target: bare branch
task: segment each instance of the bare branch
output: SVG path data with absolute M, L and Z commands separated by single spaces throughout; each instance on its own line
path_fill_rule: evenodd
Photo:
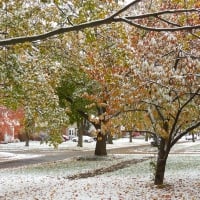
M 53 36 L 69 32 L 82 30 L 88 28 L 90 28 L 98 26 L 105 24 L 109 24 L 112 23 L 112 19 L 110 18 L 105 18 L 107 19 L 93 21 L 91 22 L 83 23 L 81 24 L 68 27 L 63 27 L 46 33 L 38 35 L 28 36 L 18 37 L 14 38 L 10 38 L 2 40 L 0 40 L 0 46 L 10 45 L 14 45 L 18 43 L 32 42 L 36 41 L 43 40 L 47 39 Z
M 126 109 L 123 111 L 124 113 L 129 112 L 148 112 L 148 110 L 146 109 Z
M 158 16 L 156 18 L 170 25 L 178 27 L 182 27 L 180 25 L 172 22 L 164 19 Z M 194 36 L 195 37 L 200 39 L 200 36 L 196 35 L 198 34 L 192 33 L 190 30 L 190 34 Z
M 119 21 L 123 21 L 129 24 L 130 25 L 137 27 L 137 28 L 149 31 L 162 32 L 170 32 L 183 31 L 185 30 L 190 31 L 196 29 L 200 29 L 200 25 L 188 26 L 176 27 L 166 28 L 162 28 L 150 27 L 139 24 L 131 21 L 132 20 L 128 20 L 125 18 L 120 18 L 123 20 L 118 19 Z
M 200 29 L 200 24 L 192 26 L 173 27 L 163 28 L 154 27 L 150 27 L 136 23 L 130 20 L 138 19 L 142 19 L 152 17 L 158 17 L 159 15 L 170 14 L 178 13 L 191 12 L 199 12 L 199 10 L 197 9 L 187 9 L 167 10 L 153 13 L 149 13 L 141 15 L 134 16 L 116 17 L 118 16 L 132 6 L 137 3 L 141 2 L 143 0 L 135 0 L 130 3 L 107 18 L 88 22 L 72 26 L 59 28 L 42 34 L 30 36 L 25 36 L 13 38 L 9 38 L 0 40 L 0 46 L 10 45 L 14 45 L 20 43 L 31 42 L 43 40 L 50 38 L 53 36 L 70 32 L 83 30 L 87 28 L 91 28 L 107 24 L 122 22 L 128 23 L 129 25 L 134 26 L 137 28 L 142 29 L 149 31 L 157 31 L 155 32 L 168 31 L 172 32 L 175 31 L 181 31 L 185 30 L 192 31 L 190 30 Z
M 185 135 L 195 129 L 199 127 L 200 127 L 200 121 L 198 121 L 198 122 L 188 128 L 183 132 L 176 137 L 172 142 L 170 146 L 171 147 L 175 144 L 176 144 L 177 141 Z
M 184 108 L 193 100 L 200 90 L 200 86 L 193 95 L 191 95 L 189 99 L 178 109 L 175 120 L 174 121 L 172 128 L 170 132 L 170 136 L 168 141 L 170 144 L 171 138 L 175 130 L 175 128 L 178 122 L 180 116 Z M 189 128 L 184 132 L 178 136 L 177 137 L 176 139 L 172 141 L 172 142 L 169 146 L 170 149 L 181 137 L 187 133 L 187 132 L 192 130 L 200 125 L 200 122 L 197 123 L 197 124 L 192 127 Z
M 154 17 L 158 18 L 160 15 L 173 14 L 180 13 L 197 12 L 198 14 L 199 10 L 194 8 L 192 9 L 180 9 L 166 10 L 152 13 L 148 13 L 140 15 L 132 16 L 126 16 L 125 18 L 129 20 L 142 19 L 147 18 Z

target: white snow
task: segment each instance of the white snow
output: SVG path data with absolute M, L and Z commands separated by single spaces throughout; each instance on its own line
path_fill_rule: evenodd
M 11 160 L 25 159 L 28 158 L 40 157 L 42 155 L 28 154 L 18 154 L 6 152 L 0 152 L 0 163 L 3 162 Z
M 200 199 L 200 164 L 200 155 L 196 153 L 200 151 L 200 141 L 198 140 L 195 142 L 188 141 L 178 144 L 172 151 L 179 150 L 178 154 L 170 154 L 168 160 L 165 178 L 165 183 L 163 187 L 157 187 L 153 185 L 153 172 L 150 166 L 150 161 L 155 161 L 154 157 L 146 161 L 131 165 L 125 168 L 93 177 L 71 180 L 69 176 L 83 172 L 87 172 L 112 165 L 122 161 L 135 158 L 138 159 L 149 156 L 145 154 L 123 155 L 109 155 L 105 157 L 90 159 L 85 158 L 79 160 L 70 158 L 63 161 L 28 166 L 9 169 L 1 169 L 0 190 L 0 200 L 87 200 L 196 200 Z M 32 150 L 39 148 L 42 150 L 47 151 L 52 148 L 45 144 L 41 145 L 37 142 L 31 142 L 29 148 L 25 147 L 23 143 L 4 144 L 0 145 L 0 161 L 2 157 L 13 157 L 15 153 L 12 152 L 16 149 L 16 156 L 20 154 L 17 151 Z M 115 140 L 113 145 L 108 145 L 108 148 L 122 146 L 148 144 L 142 140 L 133 140 L 132 144 L 129 143 L 128 138 L 121 140 Z M 69 141 L 59 145 L 61 150 L 66 148 L 77 149 L 76 144 Z M 96 143 L 84 143 L 83 150 L 94 149 Z M 30 158 L 36 154 L 28 154 Z M 8 148 L 12 153 L 6 153 Z

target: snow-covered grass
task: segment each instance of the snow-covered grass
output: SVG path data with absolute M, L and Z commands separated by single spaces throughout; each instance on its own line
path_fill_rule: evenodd
M 92 199 L 90 200 L 107 199 L 117 200 L 128 199 L 138 200 L 169 199 L 186 199 L 190 200 L 195 199 L 200 199 L 199 189 L 200 185 L 200 167 L 198 164 L 200 160 L 200 156 L 178 156 L 170 155 L 166 172 L 166 185 L 160 188 L 153 185 L 152 176 L 152 172 L 149 164 L 149 160 L 112 172 L 107 173 L 93 177 L 72 180 L 68 179 L 69 176 L 77 173 L 91 171 L 95 169 L 105 167 L 121 161 L 121 160 L 134 158 L 136 159 L 141 158 L 141 155 L 124 156 L 120 155 L 110 155 L 104 159 L 98 160 L 98 159 L 87 161 L 87 159 L 76 160 L 72 159 L 66 160 L 62 162 L 41 165 L 37 165 L 20 168 L 1 170 L 0 189 L 0 199 L 5 200 L 37 200 L 35 199 L 42 200 L 64 200 L 68 199 L 83 200 Z
M 53 148 L 53 146 L 49 146 L 51 145 L 44 143 L 46 142 L 42 143 L 39 141 L 30 141 L 30 143 L 29 147 L 25 147 L 24 142 L 15 143 L 1 144 L 0 145 L 0 150 L 6 149 L 7 150 L 18 151 L 23 150 L 39 150 L 37 149 L 44 150 L 52 150 Z M 143 144 L 147 144 L 150 142 L 145 142 L 143 138 L 133 139 L 133 142 L 131 143 L 129 142 L 129 138 L 121 138 L 119 139 L 113 140 L 113 143 L 115 144 L 107 144 L 108 149 L 109 148 L 127 146 L 134 146 Z M 70 140 L 60 144 L 58 147 L 58 149 L 72 149 L 76 148 L 77 150 L 77 142 L 73 142 Z M 95 149 L 95 142 L 88 143 L 84 142 L 82 148 L 78 148 L 84 150 Z
M 27 147 L 24 142 L 16 143 L 0 144 L 0 162 L 2 162 L 6 160 L 15 160 L 23 158 L 24 160 L 25 158 L 38 157 L 42 155 L 38 152 L 50 152 L 55 150 L 53 146 L 49 146 L 51 145 L 44 143 L 39 142 L 41 141 L 30 141 L 30 145 Z M 68 141 L 61 143 L 58 147 L 58 151 L 61 150 L 79 150 L 83 151 L 94 150 L 95 148 L 96 143 L 95 142 L 89 143 L 83 143 L 83 147 L 77 147 L 77 142 Z M 114 140 L 114 144 L 107 144 L 107 149 L 122 147 L 132 146 L 145 145 L 149 143 L 150 142 L 145 142 L 144 139 L 134 139 L 132 143 L 129 142 L 129 138 L 119 138 L 121 139 Z
M 84 157 L 80 159 L 72 158 L 52 163 L 39 164 L 35 165 L 10 169 L 4 169 L 0 170 L 1 174 L 0 185 L 0 200 L 74 200 L 157 200 L 200 200 L 199 190 L 200 192 L 200 154 L 171 154 L 168 159 L 167 167 L 165 177 L 165 185 L 158 187 L 153 185 L 153 171 L 150 164 L 151 161 L 155 161 L 155 157 L 149 158 L 151 159 L 136 164 L 132 164 L 124 168 L 92 177 L 74 179 L 70 179 L 69 176 L 81 173 L 91 172 L 97 169 L 108 167 L 126 160 L 145 158 L 150 155 L 137 154 L 133 155 L 109 155 L 106 157 Z M 181 148 L 178 145 L 178 149 L 186 148 L 198 150 L 200 140 L 195 143 L 188 142 L 180 144 Z M 120 147 L 120 142 L 116 142 Z M 125 141 L 124 139 L 122 146 Z M 88 148 L 90 148 L 88 143 Z

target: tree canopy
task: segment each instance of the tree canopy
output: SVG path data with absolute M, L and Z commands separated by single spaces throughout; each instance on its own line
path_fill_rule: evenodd
M 199 19 L 199 11 L 198 7 L 199 5 L 198 1 L 189 1 L 189 3 L 174 1 L 166 3 L 159 0 L 151 1 L 147 3 L 143 0 L 135 0 L 113 13 L 109 14 L 110 8 L 106 17 L 104 10 L 109 6 L 113 5 L 113 1 L 104 1 L 98 3 L 89 1 L 87 3 L 83 1 L 80 3 L 83 8 L 85 7 L 90 15 L 93 9 L 96 11 L 101 11 L 101 19 L 92 20 L 93 18 L 83 16 L 82 9 L 78 10 L 76 7 L 77 3 L 76 1 L 70 3 L 63 1 L 63 3 L 55 0 L 53 4 L 46 1 L 39 1 L 34 3 L 29 1 L 19 1 L 14 5 L 7 2 L 2 2 L 2 14 L 5 21 L 8 19 L 4 17 L 9 14 L 18 23 L 25 15 L 25 19 L 21 22 L 25 27 L 27 31 L 26 36 L 20 36 L 22 33 L 17 37 L 15 37 L 16 32 L 13 31 L 14 35 L 11 34 L 13 29 L 18 32 L 14 27 L 9 30 L 6 22 L 6 30 L 1 31 L 1 34 L 6 35 L 8 38 L 0 40 L 0 46 L 11 45 L 28 42 L 33 42 L 47 39 L 51 37 L 69 32 L 78 31 L 88 28 L 92 28 L 97 26 L 119 22 L 123 22 L 143 30 L 160 32 L 173 31 L 181 31 L 185 30 L 190 31 L 200 28 L 200 24 L 194 22 Z M 59 21 L 55 21 L 50 18 L 53 14 L 55 18 L 59 16 Z M 140 10 L 143 12 L 136 12 L 134 9 L 135 7 Z M 128 16 L 125 12 L 130 9 L 132 9 Z M 171 21 L 172 17 L 174 20 L 177 15 L 179 20 Z M 80 14 L 81 21 L 75 18 Z M 144 23 L 149 21 L 153 21 L 158 23 Z M 54 26 L 62 26 L 59 28 L 55 29 Z M 34 34 L 35 29 L 34 29 L 37 24 L 37 30 Z M 102 8 L 101 5 L 106 5 L 106 7 Z M 145 10 L 148 5 L 147 13 Z M 133 9 L 135 14 L 132 14 Z M 28 13 L 30 9 L 31 14 Z M 191 18 L 193 20 L 187 20 Z M 184 16 L 186 16 L 184 20 Z

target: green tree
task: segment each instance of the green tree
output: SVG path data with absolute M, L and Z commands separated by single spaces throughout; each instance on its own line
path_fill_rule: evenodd
M 89 80 L 86 74 L 81 71 L 78 67 L 71 67 L 73 68 L 69 69 L 63 77 L 59 87 L 56 88 L 59 99 L 59 100 L 61 107 L 65 108 L 66 112 L 69 117 L 69 121 L 71 124 L 76 123 L 78 127 L 79 139 L 78 146 L 82 146 L 82 136 L 84 132 L 85 128 L 84 121 L 89 118 L 87 113 L 89 112 L 89 108 L 88 110 L 87 107 L 92 102 L 87 99 L 84 99 L 82 96 L 83 93 L 92 91 L 93 81 Z

